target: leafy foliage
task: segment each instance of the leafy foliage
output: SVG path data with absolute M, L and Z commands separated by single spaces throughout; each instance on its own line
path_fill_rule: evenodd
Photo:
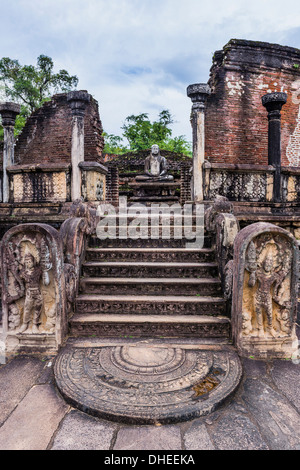
M 4 56 L 0 61 L 0 77 L 1 93 L 7 101 L 13 101 L 21 104 L 21 112 L 16 121 L 16 134 L 18 134 L 24 125 L 28 116 L 35 110 L 42 106 L 44 102 L 50 100 L 53 94 L 59 92 L 66 92 L 77 87 L 78 81 L 77 76 L 72 76 L 65 70 L 61 70 L 57 73 L 53 72 L 54 63 L 52 59 L 45 55 L 40 55 L 37 59 L 37 65 L 21 65 L 18 60 L 14 60 Z
M 138 151 L 148 149 L 154 144 L 157 144 L 162 149 L 168 150 L 192 156 L 191 155 L 191 143 L 186 140 L 185 136 L 179 136 L 172 139 L 172 131 L 170 126 L 173 122 L 173 120 L 169 110 L 162 110 L 160 113 L 157 121 L 151 122 L 147 113 L 143 113 L 139 115 L 131 115 L 126 118 L 124 124 L 121 129 L 123 130 L 123 137 L 104 134 L 106 142 L 104 150 L 105 152 L 118 154 L 125 153 L 129 151 Z M 123 145 L 122 146 L 123 138 L 127 139 L 129 144 L 129 148 Z

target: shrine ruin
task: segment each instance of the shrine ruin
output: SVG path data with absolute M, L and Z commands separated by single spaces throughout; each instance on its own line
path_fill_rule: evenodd
M 210 413 L 229 399 L 239 386 L 242 375 L 241 357 L 290 359 L 298 357 L 297 319 L 300 222 L 300 50 L 274 44 L 234 39 L 214 54 L 208 82 L 187 85 L 187 100 L 191 99 L 191 122 L 193 133 L 193 158 L 156 148 L 120 155 L 104 155 L 103 130 L 97 101 L 85 90 L 58 94 L 31 115 L 16 142 L 14 138 L 14 125 L 21 106 L 10 102 L 0 103 L 0 111 L 4 132 L 0 210 L 2 323 L 7 357 L 17 353 L 54 355 L 56 386 L 67 402 L 92 415 L 129 423 L 150 424 L 179 422 Z

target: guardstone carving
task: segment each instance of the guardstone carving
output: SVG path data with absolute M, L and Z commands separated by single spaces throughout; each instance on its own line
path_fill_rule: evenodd
M 232 311 L 233 331 L 238 349 L 242 355 L 250 355 L 267 358 L 272 357 L 291 357 L 295 351 L 297 344 L 295 329 L 297 298 L 298 258 L 298 250 L 296 241 L 287 231 L 271 224 L 257 223 L 249 226 L 239 232 L 235 240 L 234 253 Z
M 3 324 L 6 341 L 7 350 L 24 349 L 28 343 L 32 347 L 55 350 L 61 342 L 65 328 L 64 322 L 65 310 L 65 293 L 62 252 L 57 231 L 52 227 L 42 224 L 23 224 L 10 229 L 3 238 L 1 245 L 2 291 Z

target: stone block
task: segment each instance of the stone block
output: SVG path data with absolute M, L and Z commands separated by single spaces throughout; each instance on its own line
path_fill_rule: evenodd
M 66 318 L 66 291 L 65 286 L 62 244 L 57 230 L 45 224 L 20 224 L 7 231 L 2 240 L 1 245 L 2 291 L 3 326 L 7 351 L 24 350 L 50 352 L 56 351 L 65 337 L 67 325 Z
M 0 429 L 0 450 L 46 450 L 60 422 L 67 412 L 69 408 L 58 395 L 52 385 L 37 385 L 32 388 L 9 417 Z
M 234 341 L 240 354 L 245 357 L 249 356 L 257 358 L 289 358 L 294 357 L 298 344 L 296 333 L 297 296 L 298 284 L 298 244 L 292 235 L 287 231 L 272 224 L 262 223 L 254 223 L 241 230 L 236 237 L 234 245 L 233 274 L 232 309 L 232 324 Z

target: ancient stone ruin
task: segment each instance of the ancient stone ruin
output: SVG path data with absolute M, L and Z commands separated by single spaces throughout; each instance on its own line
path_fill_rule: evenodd
M 208 82 L 188 85 L 186 92 L 192 106 L 190 118 L 193 132 L 193 157 L 168 152 L 155 145 L 146 151 L 113 156 L 103 154 L 103 131 L 97 101 L 85 90 L 56 95 L 31 115 L 18 139 L 14 140 L 14 124 L 21 107 L 15 103 L 0 103 L 0 112 L 4 129 L 0 213 L 2 301 L 2 322 L 7 356 L 20 353 L 49 354 L 55 358 L 55 382 L 60 392 L 69 403 L 93 415 L 124 422 L 144 424 L 177 422 L 208 414 L 224 403 L 238 389 L 242 375 L 241 356 L 262 360 L 298 357 L 297 323 L 300 222 L 299 116 L 300 50 L 288 47 L 251 41 L 231 40 L 222 50 L 215 52 Z

